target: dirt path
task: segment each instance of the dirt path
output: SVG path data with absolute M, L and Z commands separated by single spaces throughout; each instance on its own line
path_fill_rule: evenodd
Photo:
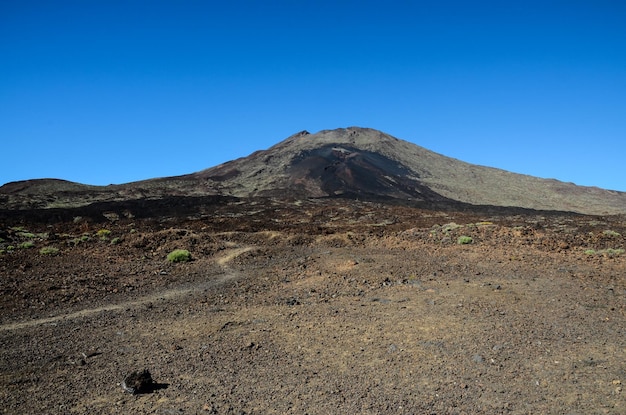
M 153 302 L 172 299 L 186 295 L 225 283 L 225 282 L 241 277 L 238 273 L 232 271 L 226 264 L 238 256 L 246 252 L 256 249 L 255 247 L 242 247 L 227 251 L 215 259 L 216 263 L 222 267 L 223 273 L 217 279 L 184 287 L 180 287 L 155 293 L 145 296 L 140 297 L 135 300 L 112 304 L 103 305 L 98 307 L 85 309 L 70 313 L 66 313 L 55 316 L 31 320 L 0 325 L 0 331 L 16 330 L 35 326 L 55 323 L 62 320 L 69 320 L 78 318 L 91 316 L 102 312 L 122 310 L 147 304 Z

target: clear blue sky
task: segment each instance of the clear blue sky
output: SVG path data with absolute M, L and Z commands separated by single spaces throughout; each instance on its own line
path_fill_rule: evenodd
M 626 191 L 626 3 L 620 0 L 556 1 L 297 1 L 235 1 L 0 0 L 0 182 L 49 177 L 102 185 L 195 172 L 270 146 L 297 132 L 356 126 L 375 128 L 443 154 L 469 162 L 578 184 Z

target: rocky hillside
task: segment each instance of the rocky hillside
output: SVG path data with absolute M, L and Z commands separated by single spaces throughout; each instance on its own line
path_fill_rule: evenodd
M 389 199 L 432 202 L 459 202 L 482 205 L 520 207 L 531 209 L 569 211 L 590 214 L 626 214 L 626 193 L 538 178 L 471 164 L 441 155 L 373 129 L 352 127 L 344 129 L 326 130 L 313 134 L 304 131 L 294 135 L 268 149 L 189 175 L 156 179 L 111 186 L 89 186 L 56 180 L 35 180 L 6 184 L 0 188 L 0 206 L 10 209 L 65 207 L 85 206 L 96 202 L 156 199 L 172 196 L 201 196 L 224 195 L 238 197 L 266 197 L 295 199 L 329 197 L 343 197 L 365 199 Z

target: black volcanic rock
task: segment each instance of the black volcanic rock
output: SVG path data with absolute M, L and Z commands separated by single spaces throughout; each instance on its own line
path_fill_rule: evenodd
M 290 187 L 294 189 L 302 188 L 302 194 L 306 194 L 306 182 L 318 183 L 321 191 L 329 196 L 334 195 L 377 198 L 385 197 L 403 199 L 411 199 L 423 201 L 441 201 L 448 200 L 422 184 L 417 175 L 401 164 L 381 154 L 348 146 L 328 145 L 301 152 L 292 162 L 288 170 L 288 174 L 291 178 Z
M 162 178 L 111 186 L 89 186 L 56 180 L 35 180 L 5 184 L 0 189 L 0 209 L 64 208 L 84 206 L 106 202 L 127 202 L 133 200 L 158 200 L 173 197 L 193 198 L 209 196 L 295 198 L 348 197 L 374 199 L 394 199 L 429 202 L 458 202 L 472 204 L 545 210 L 568 211 L 590 214 L 626 214 L 626 193 L 538 178 L 471 164 L 435 153 L 424 148 L 373 129 L 351 127 L 309 134 L 306 130 L 295 134 L 266 150 L 259 150 L 247 156 L 198 172 L 182 176 Z

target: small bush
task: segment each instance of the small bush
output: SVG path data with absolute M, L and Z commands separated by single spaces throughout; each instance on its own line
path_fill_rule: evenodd
M 97 231 L 96 234 L 101 240 L 107 240 L 109 236 L 111 233 L 111 231 L 107 229 L 101 229 Z
M 18 245 L 18 247 L 23 249 L 32 248 L 34 245 L 35 244 L 31 241 L 27 241 Z
M 463 227 L 463 225 L 460 225 L 453 222 L 446 224 L 444 224 L 441 228 L 442 232 L 447 234 L 449 232 Z
M 76 246 L 80 244 L 82 242 L 80 238 L 74 238 L 65 242 L 71 246 Z
M 122 240 L 118 237 L 113 238 L 110 242 L 110 243 L 114 245 L 115 245 L 120 243 L 121 241 Z
M 22 231 L 15 234 L 19 237 L 30 239 L 34 238 L 35 236 L 36 235 L 30 232 L 26 232 Z
M 59 250 L 57 248 L 53 247 L 44 247 L 40 249 L 39 253 L 42 255 L 54 255 L 58 254 Z
M 604 232 L 603 230 L 603 235 L 611 237 L 617 237 L 621 236 L 621 234 L 617 232 L 610 230 L 605 230 Z
M 473 239 L 471 237 L 467 236 L 460 236 L 457 241 L 458 244 L 468 244 L 472 243 Z
M 186 262 L 191 260 L 191 255 L 189 251 L 181 249 L 178 249 L 173 251 L 167 255 L 167 260 L 171 262 Z
M 584 251 L 585 254 L 590 255 L 601 255 L 609 257 L 613 257 L 621 255 L 625 253 L 625 249 L 619 249 L 607 248 L 609 249 L 600 250 L 596 251 L 596 250 L 591 249 Z

